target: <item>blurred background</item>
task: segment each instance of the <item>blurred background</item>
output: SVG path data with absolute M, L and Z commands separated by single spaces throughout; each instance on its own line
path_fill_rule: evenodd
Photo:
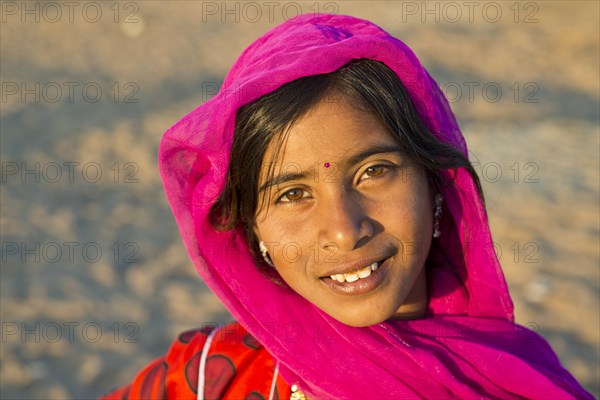
M 411 46 L 445 92 L 467 137 L 472 159 L 484 185 L 494 240 L 515 304 L 517 322 L 536 330 L 548 340 L 567 369 L 596 397 L 600 396 L 599 115 L 599 3 L 595 1 L 501 1 L 493 2 L 329 1 L 265 2 L 137 1 L 1 1 L 0 6 L 1 156 L 0 397 L 4 399 L 92 399 L 131 380 L 141 367 L 164 352 L 180 331 L 230 318 L 226 310 L 205 286 L 187 257 L 163 193 L 157 170 L 157 148 L 163 132 L 188 112 L 215 94 L 231 64 L 247 45 L 275 24 L 301 13 L 322 12 L 348 14 L 372 20 Z

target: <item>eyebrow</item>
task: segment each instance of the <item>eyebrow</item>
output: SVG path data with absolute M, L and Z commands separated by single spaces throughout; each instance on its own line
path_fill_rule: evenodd
M 403 154 L 402 150 L 396 145 L 378 145 L 369 148 L 346 159 L 341 163 L 345 167 L 349 167 L 357 164 L 371 156 L 378 154 L 396 153 Z M 292 173 L 274 176 L 262 185 L 260 187 L 258 192 L 260 193 L 271 186 L 280 185 L 287 182 L 303 180 L 315 174 L 312 172 L 304 171 L 299 173 Z
M 384 145 L 380 146 L 374 146 L 367 149 L 359 153 L 352 156 L 343 162 L 344 166 L 352 166 L 359 163 L 365 159 L 374 155 L 379 154 L 396 153 L 403 154 L 402 150 L 396 145 Z

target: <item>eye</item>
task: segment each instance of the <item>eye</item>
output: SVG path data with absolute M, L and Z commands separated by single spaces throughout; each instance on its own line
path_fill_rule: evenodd
M 301 199 L 306 197 L 305 194 L 306 192 L 302 189 L 297 188 L 293 188 L 293 189 L 288 190 L 281 195 L 276 201 L 276 203 L 293 203 L 301 200 Z
M 375 165 L 368 167 L 364 172 L 362 177 L 360 178 L 375 178 L 386 174 L 391 168 L 390 166 L 384 165 Z

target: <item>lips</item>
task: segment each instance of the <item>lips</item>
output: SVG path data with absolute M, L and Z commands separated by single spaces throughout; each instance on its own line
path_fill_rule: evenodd
M 357 295 L 367 293 L 374 290 L 383 283 L 387 275 L 391 258 L 387 258 L 381 261 L 376 261 L 371 263 L 364 267 L 352 270 L 345 269 L 347 272 L 340 274 L 333 274 L 320 278 L 320 281 L 330 289 L 339 294 L 346 295 Z
M 346 282 L 352 282 L 369 277 L 373 271 L 377 270 L 381 262 L 375 262 L 359 270 L 343 274 L 338 274 L 330 275 L 330 278 L 337 281 L 341 283 Z
M 376 263 L 378 267 L 379 265 L 392 255 L 390 254 L 376 256 L 364 257 L 351 262 L 344 263 L 337 266 L 322 274 L 321 278 L 329 277 L 340 274 L 349 274 L 358 272 L 360 270 L 366 269 L 366 267 L 371 266 Z M 378 268 L 371 268 L 372 272 Z

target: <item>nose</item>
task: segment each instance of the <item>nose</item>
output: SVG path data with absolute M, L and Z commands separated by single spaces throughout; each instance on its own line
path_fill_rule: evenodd
M 374 223 L 368 216 L 355 193 L 344 191 L 334 194 L 325 199 L 323 198 L 320 205 L 320 220 L 321 227 L 319 237 L 319 241 L 324 248 L 332 246 L 341 251 L 350 251 L 362 246 L 374 233 Z

